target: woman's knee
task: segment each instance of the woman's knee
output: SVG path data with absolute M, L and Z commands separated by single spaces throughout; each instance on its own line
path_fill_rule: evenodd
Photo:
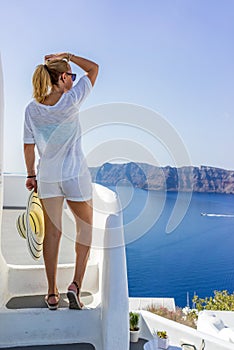
M 83 221 L 88 225 L 92 226 L 93 222 L 93 210 L 92 206 L 88 205 L 85 209 L 82 216 Z
M 93 222 L 93 212 L 89 211 L 90 212 L 86 212 L 88 213 L 86 214 L 84 219 L 85 223 L 91 226 L 92 226 Z
M 54 239 L 58 241 L 59 239 L 60 241 L 62 233 L 61 230 L 55 227 L 51 227 L 49 228 L 45 228 L 45 235 L 48 237 L 49 236 Z

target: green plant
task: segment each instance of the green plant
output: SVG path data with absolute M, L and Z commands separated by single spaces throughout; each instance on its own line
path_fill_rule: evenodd
M 130 312 L 129 315 L 130 330 L 133 331 L 138 331 L 139 329 L 139 319 L 140 315 L 138 313 Z
M 166 331 L 157 331 L 157 335 L 159 338 L 166 339 L 168 338 L 167 333 Z
M 229 294 L 226 289 L 222 291 L 214 291 L 214 297 L 199 298 L 197 295 L 194 296 L 193 301 L 195 304 L 198 311 L 207 310 L 215 310 L 230 311 L 234 311 L 234 292 L 233 294 Z

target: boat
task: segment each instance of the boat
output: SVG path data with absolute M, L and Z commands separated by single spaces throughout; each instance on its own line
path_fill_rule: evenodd
M 87 307 L 81 311 L 69 310 L 65 292 L 71 279 L 74 265 L 71 245 L 74 240 L 75 224 L 68 208 L 64 205 L 63 216 L 63 225 L 64 239 L 61 249 L 67 253 L 62 255 L 58 265 L 58 284 L 61 295 L 61 305 L 57 311 L 52 312 L 46 308 L 43 300 L 47 286 L 43 261 L 34 261 L 28 253 L 25 241 L 18 235 L 15 224 L 17 216 L 24 211 L 28 195 L 24 185 L 26 175 L 20 174 L 3 174 L 2 163 L 3 137 L 3 94 L 2 71 L 0 62 L 0 201 L 0 339 L 0 349 L 24 349 L 31 348 L 43 350 L 44 345 L 48 349 L 60 349 L 101 350 L 156 349 L 154 334 L 155 329 L 165 329 L 170 337 L 170 350 L 196 350 L 200 349 L 211 350 L 233 350 L 233 344 L 208 333 L 188 327 L 154 314 L 145 310 L 143 306 L 159 302 L 163 307 L 168 303 L 173 308 L 174 304 L 163 298 L 129 298 L 128 293 L 127 268 L 125 249 L 123 218 L 117 194 L 104 186 L 93 184 L 94 200 L 94 218 L 92 247 L 81 291 L 81 297 Z M 129 310 L 138 312 L 140 316 L 140 340 L 135 344 L 129 344 Z

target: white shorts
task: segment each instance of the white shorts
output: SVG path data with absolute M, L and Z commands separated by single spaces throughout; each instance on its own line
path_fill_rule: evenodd
M 92 185 L 91 180 L 89 176 L 81 176 L 67 180 L 65 180 L 58 182 L 50 183 L 38 181 L 37 185 L 38 187 L 38 197 L 41 199 L 63 196 L 68 200 L 75 201 L 89 201 L 92 197 Z

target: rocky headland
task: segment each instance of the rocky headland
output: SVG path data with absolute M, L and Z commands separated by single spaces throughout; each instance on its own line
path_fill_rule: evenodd
M 129 162 L 121 164 L 105 163 L 99 167 L 89 167 L 91 173 L 93 182 L 99 183 L 107 186 L 119 184 L 128 185 L 132 185 L 133 187 L 148 190 L 157 190 L 178 191 L 189 192 L 187 191 L 202 192 L 219 193 L 234 194 L 234 171 L 207 166 L 196 167 L 190 166 L 186 166 L 178 168 L 168 166 L 164 167 L 157 167 L 149 164 Z

